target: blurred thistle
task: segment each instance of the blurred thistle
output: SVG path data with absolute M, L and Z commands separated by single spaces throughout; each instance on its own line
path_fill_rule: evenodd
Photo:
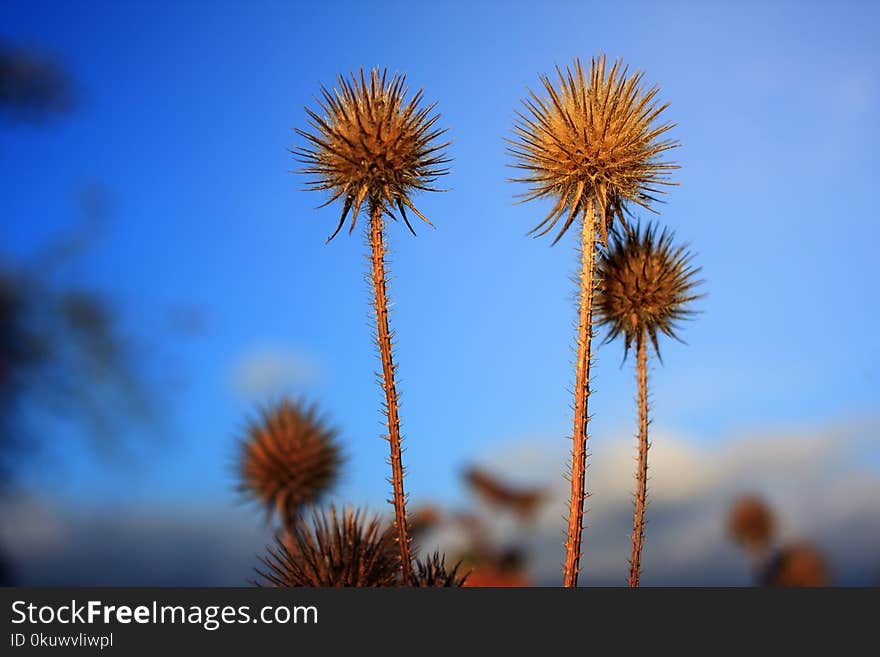
M 314 512 L 311 523 L 300 522 L 290 529 L 286 540 L 276 539 L 275 545 L 267 548 L 268 554 L 260 559 L 265 569 L 257 569 L 260 584 L 277 587 L 370 587 L 393 586 L 397 583 L 400 570 L 396 551 L 388 540 L 378 517 L 365 518 L 362 512 L 346 509 L 340 514 L 332 505 L 328 511 Z
M 460 564 L 456 564 L 450 571 L 445 564 L 445 557 L 441 555 L 438 550 L 429 557 L 420 558 L 416 560 L 415 586 L 422 588 L 441 587 L 461 587 L 465 585 L 468 575 L 459 573 Z
M 442 522 L 442 511 L 437 507 L 430 504 L 424 504 L 414 510 L 409 512 L 407 520 L 410 533 L 413 538 L 418 541 L 419 536 L 424 534 L 436 528 Z
M 307 142 L 307 146 L 293 149 L 293 155 L 306 166 L 298 172 L 311 176 L 306 188 L 329 193 L 325 206 L 341 199 L 342 205 L 339 223 L 327 242 L 338 234 L 351 212 L 350 233 L 354 230 L 361 207 L 367 205 L 370 221 L 369 234 L 377 341 L 382 364 L 382 382 L 388 426 L 395 520 L 403 580 L 413 582 L 413 572 L 405 504 L 398 395 L 395 379 L 396 366 L 392 356 L 392 334 L 389 326 L 387 294 L 388 277 L 385 266 L 384 214 L 396 219 L 397 213 L 414 233 L 405 210 L 410 210 L 426 223 L 430 223 L 414 206 L 410 196 L 417 191 L 440 191 L 432 186 L 438 177 L 447 173 L 444 149 L 449 145 L 438 140 L 446 131 L 434 127 L 440 115 L 432 114 L 435 104 L 421 106 L 423 92 L 419 91 L 407 100 L 406 76 L 394 74 L 389 78 L 385 70 L 372 69 L 367 77 L 362 68 L 357 75 L 351 74 L 350 79 L 340 76 L 332 92 L 322 86 L 318 112 L 306 108 L 312 131 L 296 130 Z
M 538 488 L 517 488 L 502 481 L 494 475 L 479 467 L 471 467 L 464 471 L 464 477 L 468 485 L 484 500 L 490 505 L 513 512 L 520 521 L 528 521 L 533 519 L 540 505 L 548 496 L 545 490 Z
M 751 551 L 762 552 L 769 548 L 775 532 L 776 520 L 772 511 L 762 499 L 753 495 L 748 495 L 739 498 L 733 505 L 730 511 L 728 519 L 728 532 L 731 538 Z
M 524 101 L 525 113 L 519 113 L 510 150 L 516 161 L 513 166 L 526 174 L 513 180 L 531 186 L 522 201 L 549 198 L 555 202 L 548 216 L 530 232 L 539 236 L 547 234 L 565 216 L 554 245 L 578 218 L 581 222 L 581 262 L 570 501 L 564 571 L 564 586 L 576 586 L 580 564 L 585 488 L 586 451 L 595 257 L 598 237 L 603 245 L 615 217 L 622 222 L 633 204 L 649 209 L 664 186 L 672 184 L 665 175 L 678 167 L 659 158 L 663 153 L 679 145 L 676 141 L 661 138 L 673 125 L 656 121 L 668 105 L 657 105 L 658 88 L 643 89 L 641 72 L 632 73 L 617 60 L 608 71 L 604 54 L 592 58 L 588 75 L 578 59 L 563 71 L 557 67 L 558 87 L 546 76 L 540 77 L 547 97 L 542 98 L 532 91 Z
M 781 587 L 818 587 L 830 585 L 830 575 L 827 563 L 823 555 L 813 546 L 804 542 L 800 542 L 782 549 L 770 561 L 765 571 L 761 582 L 764 586 Z
M 485 554 L 481 555 L 476 554 L 465 560 L 472 568 L 464 585 L 466 587 L 519 588 L 532 586 L 533 584 L 524 567 L 524 556 L 520 550 L 513 548 L 493 555 Z
M 288 531 L 296 525 L 304 507 L 317 502 L 333 485 L 337 479 L 342 460 L 341 452 L 336 440 L 337 431 L 329 426 L 319 417 L 315 406 L 305 406 L 302 402 L 285 399 L 262 410 L 257 418 L 249 423 L 240 444 L 239 477 L 239 490 L 263 504 L 270 513 L 275 508 Z
M 70 77 L 57 60 L 30 48 L 0 43 L 0 111 L 10 114 L 15 119 L 27 121 L 40 121 L 52 115 L 66 113 L 73 105 L 73 87 Z
M 632 345 L 636 344 L 639 423 L 635 503 L 629 583 L 632 588 L 639 585 L 646 505 L 649 440 L 647 354 L 646 342 L 649 337 L 659 358 L 658 331 L 676 339 L 677 322 L 691 317 L 694 312 L 687 305 L 700 296 L 692 292 L 699 283 L 694 276 L 701 270 L 690 265 L 693 258 L 686 245 L 673 246 L 673 232 L 663 229 L 658 236 L 656 224 L 648 223 L 644 230 L 639 223 L 632 229 L 613 231 L 611 245 L 599 256 L 597 296 L 596 302 L 599 324 L 609 327 L 606 343 L 622 334 L 624 338 L 624 359 Z

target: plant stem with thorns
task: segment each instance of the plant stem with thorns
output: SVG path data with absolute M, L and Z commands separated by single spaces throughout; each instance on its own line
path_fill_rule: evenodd
M 405 506 L 406 500 L 403 483 L 404 468 L 403 470 L 399 417 L 398 412 L 398 396 L 395 381 L 395 367 L 392 357 L 392 347 L 389 326 L 386 290 L 387 281 L 384 263 L 385 249 L 383 234 L 383 207 L 380 201 L 372 200 L 370 206 L 372 265 L 372 285 L 374 292 L 374 304 L 376 319 L 377 340 L 382 364 L 382 384 L 386 399 L 386 408 L 388 423 L 388 439 L 390 447 L 390 463 L 392 470 L 393 503 L 402 577 L 405 583 L 412 584 L 414 580 Z
M 576 587 L 580 565 L 585 493 L 586 447 L 587 437 L 589 386 L 592 328 L 592 306 L 594 286 L 596 228 L 594 205 L 588 202 L 583 216 L 579 313 L 577 340 L 577 353 L 574 410 L 571 476 L 571 492 L 566 545 L 566 556 L 564 570 L 564 587 Z
M 641 331 L 637 337 L 637 374 L 639 421 L 637 479 L 637 487 L 634 505 L 634 520 L 632 538 L 632 553 L 630 561 L 630 568 L 629 587 L 638 587 L 641 569 L 640 562 L 644 532 L 644 520 L 646 505 L 648 458 L 649 443 L 648 438 L 647 361 L 646 336 Z

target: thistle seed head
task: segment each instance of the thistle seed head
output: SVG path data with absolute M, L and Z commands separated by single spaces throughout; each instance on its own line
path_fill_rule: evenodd
M 615 217 L 624 222 L 623 213 L 631 203 L 649 209 L 664 186 L 672 184 L 666 175 L 678 165 L 660 160 L 663 153 L 679 145 L 677 141 L 661 138 L 674 125 L 657 121 L 667 105 L 657 103 L 658 87 L 643 88 L 643 72 L 632 73 L 618 60 L 607 71 L 605 55 L 599 55 L 591 60 L 589 74 L 578 59 L 563 71 L 557 67 L 558 85 L 545 76 L 540 77 L 547 96 L 542 97 L 530 90 L 529 97 L 523 100 L 525 112 L 518 112 L 510 151 L 516 160 L 513 166 L 527 173 L 513 181 L 528 183 L 531 189 L 521 197 L 523 201 L 548 197 L 556 201 L 550 214 L 530 232 L 540 236 L 550 232 L 562 217 L 567 216 L 553 244 L 559 240 L 579 214 L 594 211 L 604 244 Z
M 438 139 L 447 131 L 434 127 L 440 115 L 433 112 L 436 103 L 422 107 L 423 93 L 421 89 L 407 100 L 405 76 L 395 73 L 389 78 L 386 70 L 372 69 L 367 76 L 362 68 L 357 75 L 337 76 L 337 85 L 331 92 L 322 86 L 317 112 L 306 107 L 311 130 L 296 130 L 307 142 L 307 146 L 293 149 L 294 156 L 306 166 L 298 172 L 311 176 L 306 188 L 330 193 L 325 206 L 341 198 L 343 206 L 338 226 L 328 241 L 337 235 L 351 211 L 350 232 L 354 230 L 362 204 L 377 205 L 395 219 L 398 213 L 415 235 L 406 213 L 409 209 L 425 222 L 431 224 L 413 205 L 411 197 L 415 191 L 440 191 L 432 186 L 438 177 L 447 173 L 444 150 L 449 144 Z
M 261 584 L 277 587 L 368 587 L 395 586 L 399 575 L 399 560 L 395 544 L 388 541 L 385 530 L 377 517 L 365 518 L 362 512 L 346 509 L 340 514 L 332 505 L 328 511 L 314 512 L 311 523 L 299 522 L 292 529 L 286 541 L 277 538 L 275 545 L 267 548 L 268 554 L 260 559 L 265 569 L 256 569 Z
M 773 512 L 763 500 L 752 495 L 742 497 L 736 501 L 731 509 L 728 520 L 728 532 L 733 539 L 750 549 L 757 549 L 769 546 L 774 534 L 776 522 Z
M 342 461 L 341 453 L 336 441 L 336 430 L 327 426 L 319 416 L 314 406 L 305 406 L 302 402 L 284 399 L 278 403 L 263 409 L 258 418 L 250 422 L 240 443 L 239 490 L 255 499 L 266 507 L 269 512 L 276 508 L 284 523 L 289 524 L 298 518 L 304 506 L 317 502 L 335 483 Z
M 780 551 L 768 566 L 764 574 L 762 583 L 766 586 L 783 587 L 815 587 L 828 586 L 830 581 L 830 572 L 824 556 L 813 546 L 807 543 L 801 542 L 790 546 Z
M 442 587 L 464 587 L 468 574 L 459 574 L 460 563 L 456 564 L 451 570 L 447 570 L 445 563 L 445 556 L 442 555 L 437 550 L 431 556 L 418 559 L 416 563 L 415 585 L 421 588 Z
M 649 336 L 659 357 L 658 331 L 676 339 L 677 322 L 691 317 L 695 313 L 687 306 L 702 295 L 694 294 L 694 288 L 700 283 L 694 276 L 701 270 L 690 265 L 694 255 L 688 251 L 686 245 L 675 246 L 673 242 L 674 234 L 665 229 L 658 234 L 656 225 L 648 223 L 644 230 L 640 224 L 632 230 L 614 230 L 609 248 L 599 256 L 598 274 L 600 282 L 597 289 L 596 307 L 600 324 L 608 326 L 607 342 L 622 334 L 625 340 L 626 352 L 639 336 Z

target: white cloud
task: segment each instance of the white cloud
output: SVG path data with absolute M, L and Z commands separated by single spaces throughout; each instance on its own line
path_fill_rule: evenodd
M 319 367 L 313 359 L 301 353 L 284 346 L 265 344 L 249 348 L 233 363 L 231 375 L 231 382 L 235 392 L 248 399 L 260 399 L 310 384 L 318 377 Z

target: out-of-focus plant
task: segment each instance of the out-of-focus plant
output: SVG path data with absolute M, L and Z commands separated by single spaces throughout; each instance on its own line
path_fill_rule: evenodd
M 275 510 L 288 533 L 292 533 L 305 507 L 317 503 L 333 486 L 337 480 L 343 458 L 337 442 L 337 433 L 319 414 L 315 406 L 285 398 L 277 403 L 262 409 L 257 417 L 249 422 L 240 441 L 239 474 L 239 490 L 265 506 L 268 512 Z
M 460 573 L 460 562 L 450 569 L 446 567 L 445 558 L 439 551 L 435 551 L 431 556 L 416 559 L 414 585 L 421 588 L 445 588 L 465 586 L 470 573 Z
M 760 583 L 765 586 L 780 587 L 819 587 L 828 586 L 830 582 L 830 570 L 824 555 L 814 546 L 807 542 L 802 541 L 784 547 L 777 552 L 767 565 Z
M 658 333 L 677 339 L 678 323 L 694 315 L 689 305 L 700 296 L 693 291 L 700 282 L 695 278 L 700 269 L 691 265 L 693 257 L 685 245 L 675 246 L 673 233 L 665 229 L 658 233 L 656 224 L 649 223 L 643 228 L 640 224 L 631 230 L 615 230 L 609 248 L 599 257 L 597 307 L 599 323 L 608 327 L 608 342 L 619 336 L 624 340 L 625 357 L 631 347 L 635 346 L 638 396 L 638 451 L 629 586 L 639 586 L 646 506 L 649 440 L 648 435 L 648 353 L 647 344 L 649 339 L 659 359 Z
M 548 198 L 554 203 L 549 215 L 530 232 L 545 236 L 563 219 L 555 244 L 576 221 L 580 221 L 580 292 L 576 341 L 577 347 L 574 395 L 573 444 L 570 476 L 571 486 L 563 581 L 565 587 L 576 587 L 580 565 L 584 507 L 589 384 L 596 255 L 615 219 L 624 222 L 624 212 L 637 205 L 649 209 L 664 185 L 672 184 L 666 175 L 678 166 L 662 160 L 664 154 L 678 143 L 663 137 L 673 124 L 657 121 L 667 105 L 657 103 L 658 88 L 643 89 L 641 72 L 632 73 L 617 60 L 608 70 L 604 54 L 592 59 L 588 73 L 578 60 L 564 70 L 557 69 L 558 84 L 542 76 L 545 97 L 530 91 L 519 116 L 510 150 L 524 176 L 514 179 L 531 187 L 523 196 L 523 201 Z
M 826 558 L 818 548 L 803 539 L 786 545 L 778 545 L 776 534 L 777 524 L 776 515 L 766 501 L 754 494 L 747 494 L 736 499 L 730 509 L 727 521 L 728 534 L 732 540 L 743 547 L 747 552 L 751 561 L 753 578 L 758 586 L 786 587 L 817 587 L 830 585 L 831 572 Z
M 491 506 L 511 512 L 522 522 L 527 522 L 533 519 L 540 506 L 547 498 L 547 493 L 543 488 L 523 487 L 518 487 L 511 485 L 480 467 L 470 467 L 464 471 L 464 477 L 469 487 Z
M 104 294 L 84 287 L 72 287 L 56 280 L 50 267 L 32 268 L 8 264 L 0 270 L 0 481 L 9 481 L 19 459 L 37 450 L 45 442 L 40 438 L 49 422 L 76 423 L 87 427 L 82 433 L 101 454 L 111 453 L 118 449 L 117 441 L 110 439 L 123 434 L 120 429 L 150 422 L 152 418 L 153 395 L 149 392 L 149 376 L 138 361 L 136 346 L 123 330 L 113 305 Z
M 283 398 L 261 410 L 256 418 L 249 420 L 239 442 L 236 462 L 239 491 L 265 507 L 268 516 L 276 515 L 283 527 L 260 560 L 263 566 L 257 569 L 258 583 L 280 587 L 362 587 L 385 586 L 451 587 L 462 585 L 466 576 L 457 566 L 449 570 L 440 552 L 424 558 L 416 558 L 414 571 L 408 578 L 401 569 L 396 526 L 384 523 L 378 516 L 367 517 L 363 511 L 346 508 L 340 512 L 333 504 L 324 510 L 318 506 L 338 482 L 343 459 L 336 432 L 317 411 L 316 406 Z M 437 522 L 437 512 L 426 511 L 415 515 L 413 529 L 418 531 Z M 305 517 L 308 508 L 312 510 L 310 518 Z
M 350 233 L 354 230 L 359 213 L 364 206 L 369 214 L 368 240 L 371 248 L 371 280 L 374 296 L 376 337 L 382 365 L 381 380 L 385 398 L 393 492 L 392 498 L 403 579 L 410 582 L 414 580 L 410 542 L 407 524 L 400 428 L 398 391 L 395 379 L 396 367 L 392 354 L 392 333 L 389 326 L 384 216 L 400 217 L 414 234 L 406 212 L 410 210 L 423 221 L 430 223 L 415 207 L 411 197 L 417 191 L 438 191 L 434 186 L 435 179 L 446 173 L 444 150 L 448 144 L 438 140 L 445 131 L 434 127 L 440 115 L 432 114 L 435 105 L 422 105 L 422 90 L 406 99 L 408 91 L 404 76 L 374 69 L 367 74 L 361 69 L 358 75 L 337 78 L 337 86 L 331 91 L 322 87 L 318 111 L 306 108 L 311 123 L 310 130 L 296 130 L 308 143 L 292 151 L 305 166 L 300 172 L 311 177 L 307 188 L 330 194 L 325 206 L 338 200 L 343 204 L 340 219 L 328 242 L 340 231 L 350 213 L 351 218 Z
M 363 512 L 346 509 L 340 513 L 333 506 L 326 512 L 314 512 L 311 523 L 296 523 L 286 540 L 278 539 L 274 548 L 269 548 L 268 556 L 260 560 L 266 568 L 257 570 L 264 584 L 280 587 L 370 587 L 395 586 L 399 577 L 398 553 L 378 517 L 365 518 Z
M 14 120 L 31 122 L 44 120 L 69 111 L 73 105 L 74 91 L 71 77 L 57 59 L 30 47 L 5 43 L 0 45 L 0 112 Z

